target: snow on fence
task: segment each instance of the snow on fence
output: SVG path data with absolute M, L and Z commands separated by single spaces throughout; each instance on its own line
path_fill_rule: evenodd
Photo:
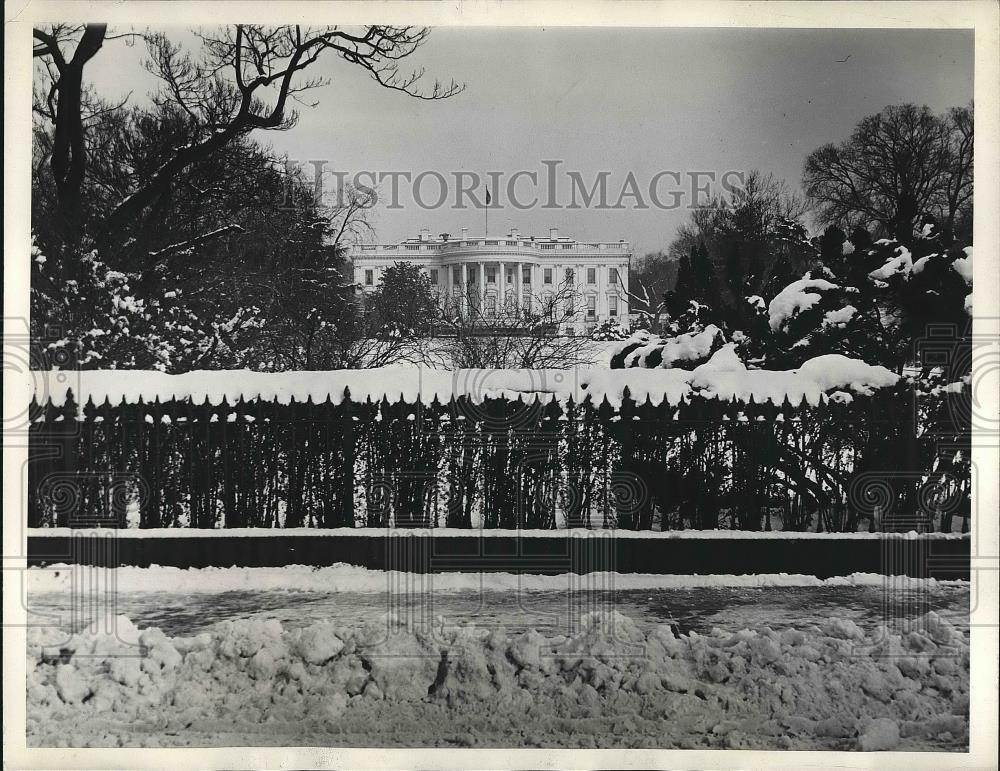
M 911 385 L 854 361 L 847 376 L 763 372 L 757 387 L 735 384 L 732 370 L 610 370 L 432 372 L 419 370 L 279 374 L 200 372 L 176 376 L 131 372 L 75 372 L 71 390 L 37 394 L 32 406 L 29 476 L 29 526 L 250 527 L 471 527 L 504 528 L 613 527 L 642 530 L 722 527 L 755 530 L 780 528 L 851 531 L 897 517 L 900 530 L 927 529 L 927 515 L 951 531 L 951 516 L 968 514 L 968 482 L 935 473 L 937 433 L 917 424 L 938 419 L 919 410 Z M 967 415 L 969 411 L 938 403 L 937 414 Z M 943 393 L 944 400 L 968 399 L 965 391 Z
M 804 400 L 815 406 L 830 398 L 845 400 L 896 384 L 899 377 L 886 368 L 835 354 L 815 357 L 793 371 L 748 370 L 729 345 L 715 354 L 710 361 L 692 370 L 668 369 L 649 371 L 641 369 L 611 370 L 605 367 L 583 366 L 570 369 L 466 369 L 447 371 L 408 366 L 359 370 L 305 371 L 270 373 L 247 371 L 196 371 L 174 375 L 158 372 L 129 370 L 83 371 L 67 373 L 77 405 L 108 400 L 111 404 L 179 400 L 217 404 L 226 401 L 327 402 L 338 404 L 347 396 L 354 401 L 444 403 L 461 397 L 478 404 L 485 399 L 505 398 L 548 402 L 552 400 L 580 402 L 588 398 L 596 404 L 606 400 L 614 407 L 620 406 L 626 387 L 633 400 L 675 404 L 694 398 L 710 398 L 799 403 Z M 69 393 L 65 387 L 48 390 L 49 378 L 41 376 L 35 384 L 35 400 L 61 406 Z

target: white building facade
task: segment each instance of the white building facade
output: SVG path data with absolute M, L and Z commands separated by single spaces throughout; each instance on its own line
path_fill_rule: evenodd
M 513 228 L 504 237 L 472 237 L 464 227 L 457 238 L 447 233 L 434 238 L 426 228 L 418 236 L 396 244 L 355 245 L 351 252 L 355 283 L 366 293 L 375 290 L 387 268 L 398 262 L 408 262 L 420 267 L 426 272 L 437 295 L 462 313 L 475 313 L 476 319 L 487 319 L 502 306 L 547 307 L 553 305 L 553 298 L 573 313 L 559 313 L 559 333 L 585 335 L 607 320 L 626 324 L 628 317 L 628 270 L 632 251 L 628 242 L 582 242 L 560 236 L 556 228 L 550 229 L 548 237 L 522 236 Z

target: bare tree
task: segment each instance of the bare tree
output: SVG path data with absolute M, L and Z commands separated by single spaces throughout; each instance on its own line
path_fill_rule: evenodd
M 649 253 L 633 261 L 629 268 L 629 288 L 626 289 L 620 274 L 618 278 L 619 287 L 628 298 L 630 311 L 643 317 L 650 330 L 657 334 L 660 330 L 661 317 L 667 310 L 664 299 L 676 282 L 678 270 L 678 260 L 662 251 L 653 253 Z
M 658 282 L 651 285 L 641 277 L 636 276 L 629 281 L 631 289 L 627 291 L 619 278 L 619 284 L 628 298 L 630 309 L 645 319 L 651 332 L 657 335 L 661 330 L 661 318 L 667 311 L 666 296 L 669 289 Z
M 790 261 L 791 255 L 786 243 L 790 225 L 794 226 L 809 210 L 810 204 L 803 196 L 773 174 L 753 169 L 744 174 L 741 186 L 724 196 L 718 196 L 692 211 L 688 221 L 680 226 L 667 252 L 678 262 L 678 276 L 683 275 L 687 264 L 710 291 L 707 296 L 694 298 L 681 297 L 679 304 L 686 308 L 688 299 L 697 299 L 726 314 L 735 323 L 747 323 L 744 296 L 760 294 L 773 278 L 774 274 Z M 660 307 L 669 313 L 676 314 L 670 307 Z M 677 286 L 681 294 L 690 287 Z
M 856 226 L 873 227 L 906 243 L 912 242 L 914 224 L 919 215 L 932 215 L 945 230 L 951 231 L 971 202 L 972 184 L 973 107 L 953 110 L 945 116 L 935 116 L 928 107 L 906 104 L 886 107 L 882 112 L 862 119 L 848 140 L 839 145 L 827 144 L 811 153 L 805 162 L 804 181 L 807 193 L 818 203 L 823 222 L 849 229 Z
M 971 241 L 973 180 L 974 120 L 973 108 L 968 107 L 950 109 L 947 118 L 949 128 L 948 137 L 952 171 L 947 177 L 945 190 L 947 218 L 944 224 L 946 228 L 952 230 L 952 235 Z M 959 229 L 969 231 L 960 235 Z
M 336 55 L 367 72 L 380 85 L 422 99 L 443 99 L 462 91 L 461 84 L 436 82 L 425 92 L 418 87 L 424 71 L 403 72 L 399 62 L 413 54 L 429 35 L 427 28 L 375 26 L 353 29 L 326 27 L 234 25 L 215 33 L 199 32 L 202 48 L 199 58 L 193 58 L 162 34 L 148 34 L 149 69 L 163 84 L 155 99 L 159 105 L 170 104 L 183 112 L 188 122 L 188 142 L 170 149 L 163 162 L 147 177 L 135 180 L 135 188 L 107 212 L 96 229 L 106 238 L 121 238 L 130 225 L 141 218 L 145 210 L 170 191 L 173 182 L 183 170 L 256 130 L 286 130 L 294 125 L 298 116 L 288 102 L 302 102 L 302 94 L 327 82 L 306 72 L 325 54 Z M 87 161 L 82 99 L 84 66 L 98 53 L 107 37 L 106 25 L 91 24 L 81 28 L 34 29 L 35 53 L 52 77 L 47 103 L 54 121 L 54 150 L 51 163 L 63 216 L 78 236 L 82 223 L 81 197 Z M 63 50 L 75 41 L 72 55 Z
M 49 118 L 56 128 L 50 159 L 50 166 L 68 229 L 74 232 L 82 226 L 82 190 L 87 164 L 84 121 L 85 111 L 84 66 L 102 49 L 107 33 L 106 24 L 92 24 L 84 26 L 52 25 L 48 30 L 34 29 L 33 57 L 41 59 L 50 82 L 42 98 L 36 98 L 36 112 Z M 68 44 L 73 46 L 71 51 L 63 51 Z
M 704 204 L 697 206 L 691 211 L 688 221 L 681 224 L 678 228 L 675 236 L 668 248 L 668 255 L 675 260 L 679 260 L 683 257 L 688 257 L 699 244 L 715 241 L 719 235 L 720 228 L 722 223 L 729 213 L 729 205 L 726 199 L 716 196 Z
M 474 291 L 461 302 L 459 297 L 441 298 L 439 308 L 437 363 L 445 362 L 454 368 L 523 369 L 562 369 L 585 363 L 588 337 L 564 334 L 566 327 L 576 325 L 584 316 L 583 294 L 572 284 L 565 283 L 550 290 L 517 299 L 488 293 L 481 299 Z
M 742 185 L 726 196 L 719 196 L 692 210 L 688 222 L 680 225 L 667 253 L 676 260 L 690 255 L 696 247 L 703 244 L 713 254 L 720 251 L 724 242 L 736 241 L 755 246 L 763 244 L 773 237 L 780 223 L 786 220 L 797 220 L 809 211 L 810 205 L 799 193 L 789 188 L 785 181 L 757 169 L 752 169 L 744 175 Z

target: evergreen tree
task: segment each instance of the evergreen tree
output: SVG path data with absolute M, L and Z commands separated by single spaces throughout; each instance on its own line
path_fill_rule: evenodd
M 710 259 L 708 250 L 704 242 L 700 242 L 696 247 L 692 255 L 692 260 L 691 264 L 696 290 L 694 299 L 700 302 L 711 305 L 718 298 L 718 289 L 715 269 Z
M 689 257 L 685 255 L 680 258 L 678 266 L 677 277 L 674 292 L 677 299 L 685 303 L 690 300 L 695 299 L 696 291 L 691 261 Z

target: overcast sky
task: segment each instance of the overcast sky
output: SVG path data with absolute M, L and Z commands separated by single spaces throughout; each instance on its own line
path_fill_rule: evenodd
M 300 123 L 289 132 L 257 135 L 294 159 L 328 161 L 329 168 L 346 171 L 435 171 L 450 177 L 454 171 L 535 171 L 539 176 L 538 196 L 546 197 L 544 161 L 558 160 L 559 198 L 569 200 L 569 171 L 579 172 L 588 185 L 598 171 L 607 170 L 610 203 L 615 203 L 630 171 L 648 200 L 648 182 L 658 172 L 726 171 L 759 167 L 799 186 L 804 156 L 820 145 L 845 139 L 859 120 L 889 104 L 912 102 L 940 111 L 970 102 L 973 94 L 973 34 L 969 31 L 766 30 L 437 28 L 412 60 L 432 78 L 464 80 L 466 91 L 447 101 L 424 102 L 382 88 L 340 59 L 328 59 L 320 68 L 333 82 L 311 94 L 320 106 L 301 109 Z M 524 233 L 545 233 L 551 225 L 582 240 L 630 240 L 638 253 L 666 248 L 686 210 L 637 209 L 634 198 L 626 198 L 622 209 L 503 210 L 489 212 L 491 235 L 516 225 Z M 379 241 L 398 241 L 426 226 L 433 232 L 483 231 L 483 211 L 422 210 L 404 190 L 401 210 L 387 210 L 381 204 L 373 217 Z M 153 83 L 141 70 L 142 46 L 128 49 L 119 41 L 109 43 L 87 71 L 98 90 L 111 96 L 132 90 L 139 99 Z M 664 203 L 678 186 L 672 177 L 661 177 L 658 189 Z M 425 179 L 424 199 L 437 199 L 437 182 Z M 517 191 L 523 201 L 531 198 L 524 178 Z

